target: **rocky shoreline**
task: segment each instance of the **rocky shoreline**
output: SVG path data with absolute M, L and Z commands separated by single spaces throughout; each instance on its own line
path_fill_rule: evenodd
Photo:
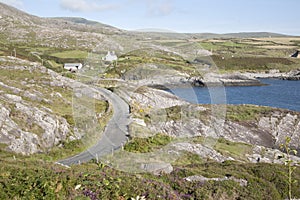
M 265 73 L 243 73 L 243 75 L 248 77 L 251 78 L 257 79 L 270 78 L 286 80 L 300 80 L 300 69 L 296 69 L 298 70 L 293 70 L 289 72 L 285 73 L 283 73 L 278 70 L 270 70 L 269 72 Z
M 266 73 L 230 73 L 226 74 L 208 73 L 201 77 L 194 77 L 188 78 L 184 81 L 170 83 L 166 84 L 169 87 L 181 87 L 190 86 L 199 87 L 203 87 L 207 86 L 207 87 L 230 86 L 264 86 L 265 84 L 258 79 L 266 79 L 270 78 L 286 80 L 291 80 L 295 81 L 300 80 L 300 69 L 297 70 L 295 70 L 285 73 L 280 72 L 277 70 L 271 70 Z
M 206 74 L 204 77 L 200 78 L 192 78 L 191 84 L 194 86 L 248 86 L 261 86 L 265 85 L 259 79 L 273 78 L 277 79 L 288 80 L 300 80 L 300 69 L 296 69 L 286 73 L 279 72 L 279 70 L 270 70 L 269 72 L 265 73 L 237 73 L 221 74 L 221 75 L 213 73 Z
M 201 87 L 205 86 L 209 87 L 226 86 L 260 86 L 265 85 L 258 80 L 258 79 L 243 75 L 244 74 L 223 74 L 207 73 L 209 74 L 205 74 L 205 76 L 200 78 L 191 78 L 191 85 Z
M 199 87 L 237 86 L 262 86 L 266 85 L 259 80 L 264 79 L 272 78 L 286 80 L 300 80 L 300 69 L 284 73 L 278 71 L 280 70 L 271 70 L 267 72 L 259 72 L 251 73 L 253 72 L 240 73 L 240 72 L 220 74 L 218 73 L 207 73 L 201 76 L 194 76 L 192 77 L 187 74 L 160 75 L 146 79 L 133 80 L 124 78 L 123 81 L 135 84 L 142 86 L 147 86 L 159 89 L 176 88 Z

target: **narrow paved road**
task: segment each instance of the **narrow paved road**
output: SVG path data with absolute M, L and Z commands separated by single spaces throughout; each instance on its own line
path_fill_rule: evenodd
M 105 155 L 111 154 L 113 150 L 119 149 L 127 140 L 128 129 L 129 119 L 129 105 L 125 102 L 117 95 L 108 90 L 101 88 L 95 88 L 113 105 L 113 115 L 111 119 L 108 123 L 102 135 L 97 144 L 93 146 L 87 150 L 77 155 L 57 162 L 59 164 L 69 166 L 73 164 L 78 164 L 89 161 L 97 157 L 100 158 Z

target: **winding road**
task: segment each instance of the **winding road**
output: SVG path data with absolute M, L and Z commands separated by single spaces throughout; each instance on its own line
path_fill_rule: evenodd
M 113 115 L 106 127 L 102 135 L 97 144 L 93 146 L 87 150 L 79 154 L 69 158 L 55 162 L 58 164 L 66 166 L 70 166 L 74 164 L 78 164 L 90 161 L 92 159 L 96 158 L 100 158 L 105 155 L 110 154 L 115 150 L 120 149 L 124 143 L 127 142 L 128 127 L 129 121 L 129 108 L 128 104 L 117 95 L 110 91 L 102 88 L 94 88 L 102 95 L 112 104 L 113 108 Z

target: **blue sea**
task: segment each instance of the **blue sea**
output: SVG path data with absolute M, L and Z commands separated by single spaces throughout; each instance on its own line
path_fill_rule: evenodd
M 177 88 L 167 89 L 171 92 L 181 98 L 193 103 L 206 104 L 250 104 L 268 106 L 287 109 L 296 111 L 300 111 L 300 81 L 293 81 L 274 79 L 261 79 L 261 82 L 266 84 L 266 86 L 254 86 L 222 87 L 213 87 L 209 88 L 205 87 L 197 87 Z

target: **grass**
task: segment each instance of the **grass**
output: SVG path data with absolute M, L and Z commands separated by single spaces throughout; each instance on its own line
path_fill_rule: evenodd
M 51 67 L 51 69 L 55 70 L 53 71 L 58 71 L 63 69 L 63 65 L 61 64 L 56 63 L 54 60 L 51 60 L 47 61 Z
M 39 160 L 47 162 L 55 162 L 64 158 L 70 157 L 80 153 L 86 150 L 89 147 L 83 141 L 79 140 L 75 140 L 71 141 L 63 141 L 58 145 L 51 148 L 51 150 L 35 155 L 30 156 L 30 160 Z
M 218 141 L 215 146 L 215 149 L 223 155 L 232 157 L 237 160 L 246 162 L 249 160 L 247 160 L 245 155 L 248 154 L 252 153 L 252 148 L 254 148 L 250 145 L 245 143 L 241 143 L 231 142 L 222 138 L 219 138 Z
M 294 61 L 290 59 L 284 58 L 261 57 L 255 57 L 257 58 L 249 57 L 228 57 L 224 59 L 221 58 L 223 57 L 217 56 L 211 56 L 213 60 L 220 69 L 223 69 L 231 71 L 240 71 L 251 70 L 264 71 L 269 70 L 274 68 L 274 64 L 281 64 L 279 65 L 286 67 L 284 68 L 288 68 L 294 64 Z
M 158 149 L 172 142 L 173 138 L 172 138 L 169 136 L 161 134 L 157 134 L 157 135 L 151 137 L 145 138 L 134 138 L 124 146 L 124 150 L 135 153 L 137 152 L 142 153 L 146 153 L 154 151 L 156 149 Z
M 51 54 L 51 56 L 59 58 L 66 58 L 81 59 L 86 59 L 88 55 L 89 54 L 85 51 L 77 50 L 70 50 L 72 51 L 67 51 L 59 52 Z
M 205 163 L 205 160 L 204 160 L 197 154 L 189 152 L 185 151 L 187 152 L 181 152 L 181 156 L 173 163 L 173 165 L 178 166 L 183 166 L 190 165 L 201 164 Z
M 0 159 L 2 164 L 0 167 L 0 199 L 38 199 L 42 197 L 45 199 L 128 199 L 139 196 L 144 196 L 148 199 L 217 199 L 225 198 L 228 199 L 283 199 L 287 198 L 287 184 L 286 177 L 281 173 L 287 170 L 285 166 L 274 164 L 243 164 L 235 162 L 226 162 L 222 163 L 197 161 L 195 156 L 190 154 L 185 154 L 183 159 L 189 161 L 188 163 L 182 163 L 174 166 L 174 171 L 170 174 L 163 174 L 160 176 L 156 176 L 149 174 L 132 174 L 115 170 L 104 165 L 105 164 L 92 162 L 80 165 L 74 166 L 70 169 L 44 161 L 38 160 L 30 160 L 26 157 L 11 154 L 0 152 Z M 247 186 L 243 187 L 233 181 L 223 181 L 193 182 L 185 181 L 184 178 L 193 175 L 201 175 L 207 177 L 228 177 L 232 176 L 247 180 Z M 300 198 L 299 182 L 293 184 L 293 198 Z M 294 180 L 300 180 L 300 169 L 296 168 L 294 176 Z
M 130 72 L 142 67 L 142 73 L 139 71 L 135 71 L 135 75 L 137 75 L 139 79 L 147 78 L 157 75 L 161 75 L 161 73 L 170 73 L 172 70 L 189 73 L 193 73 L 196 69 L 194 67 L 181 57 L 176 55 L 171 55 L 166 52 L 162 51 L 156 51 L 149 49 L 142 49 L 138 51 L 134 51 L 120 57 L 116 67 L 110 67 L 106 72 L 107 76 L 112 77 L 116 77 L 114 76 L 120 77 L 124 76 L 124 72 Z M 145 64 L 153 64 L 156 66 L 154 70 L 150 66 L 145 66 Z
M 236 160 L 244 162 L 248 162 L 247 157 L 246 159 L 246 154 L 251 154 L 252 152 L 253 147 L 251 145 L 244 143 L 236 142 L 232 142 L 223 138 L 218 138 L 220 139 L 217 139 L 213 148 L 217 151 L 223 155 L 227 157 L 231 157 L 235 159 Z M 194 137 L 192 140 L 193 143 L 200 144 L 204 144 L 205 140 L 207 143 L 207 139 L 206 137 L 206 141 L 204 137 L 198 136 L 200 137 Z
M 168 122 L 169 121 L 180 121 L 180 120 L 184 121 L 192 119 L 199 119 L 205 124 L 209 123 L 210 118 L 210 112 L 211 112 L 209 107 L 206 108 L 206 110 L 201 110 L 197 109 L 197 106 L 191 106 L 193 107 L 182 105 L 184 106 L 173 106 L 168 108 L 148 111 L 146 110 L 142 110 L 145 111 L 141 113 L 132 108 L 133 113 L 137 115 L 136 116 L 140 117 L 144 119 L 146 123 L 150 123 L 150 122 L 154 123 L 158 123 L 164 121 Z M 132 105 L 135 106 L 137 105 Z
M 157 135 L 145 138 L 141 138 L 135 137 L 128 142 L 124 147 L 124 150 L 135 153 L 147 153 L 152 152 L 159 149 L 172 142 L 181 141 L 181 140 L 162 134 L 155 134 Z M 245 143 L 233 142 L 227 140 L 223 138 L 219 138 L 213 148 L 224 156 L 233 158 L 240 161 L 247 162 L 246 154 L 251 154 L 253 147 L 250 145 Z M 195 137 L 187 140 L 197 144 L 204 144 L 205 140 L 204 137 Z M 198 155 L 186 152 L 182 155 L 187 155 L 193 157 L 197 163 L 201 163 L 202 161 Z M 185 162 L 191 162 L 184 156 L 174 163 L 179 163 L 183 164 L 182 159 L 187 161 Z M 183 138 L 182 141 L 186 141 Z
M 207 50 L 211 51 L 217 51 L 217 52 L 230 49 L 232 50 L 238 48 L 247 48 L 251 45 L 247 44 L 239 43 L 233 40 L 227 40 L 225 41 L 213 41 L 215 42 L 208 41 L 204 41 L 200 42 L 201 47 Z
M 259 117 L 266 116 L 267 116 L 275 109 L 273 108 L 260 106 L 250 105 L 227 105 L 227 112 L 226 119 L 231 121 L 235 121 L 239 122 L 244 121 L 255 121 L 259 119 Z
M 44 80 L 44 78 L 43 74 L 38 71 L 38 70 L 30 72 L 31 71 L 26 70 L 20 71 L 22 70 L 17 70 L 1 69 L 0 78 L 1 76 L 1 81 L 10 83 L 12 85 L 18 86 L 19 88 L 23 88 L 22 84 L 19 82 L 27 80 L 32 80 L 37 81 Z

